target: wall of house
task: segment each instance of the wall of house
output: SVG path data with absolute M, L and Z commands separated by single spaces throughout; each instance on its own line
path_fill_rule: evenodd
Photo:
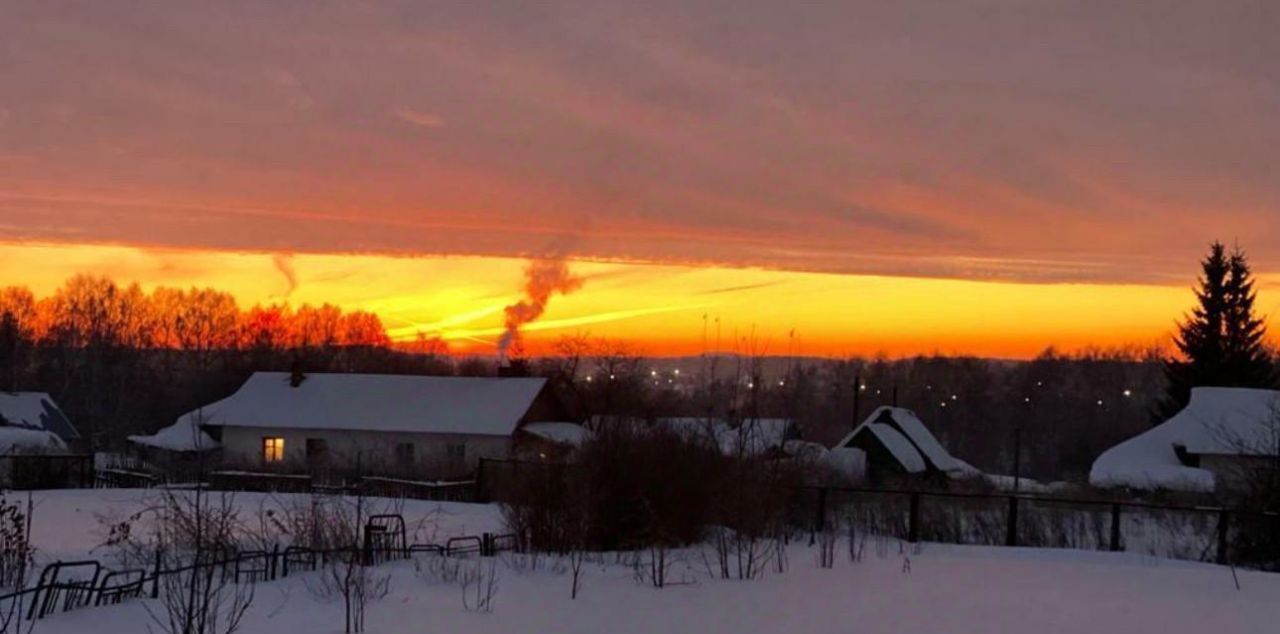
M 367 474 L 388 475 L 426 479 L 462 477 L 473 472 L 481 458 L 507 458 L 511 452 L 511 437 L 505 436 L 340 430 L 244 427 L 222 427 L 223 465 L 229 468 L 258 469 L 268 468 L 295 472 L 320 469 L 354 470 L 358 454 L 361 470 Z M 263 442 L 266 437 L 284 438 L 284 459 L 282 464 L 267 464 L 263 457 Z M 322 460 L 307 460 L 307 439 L 323 439 L 327 446 L 327 456 Z M 410 443 L 414 448 L 412 464 L 405 464 L 398 457 L 397 446 Z
M 1249 480 L 1260 470 L 1275 468 L 1276 459 L 1269 457 L 1202 454 L 1198 456 L 1199 467 L 1214 474 L 1216 493 L 1227 493 L 1241 491 L 1247 488 Z

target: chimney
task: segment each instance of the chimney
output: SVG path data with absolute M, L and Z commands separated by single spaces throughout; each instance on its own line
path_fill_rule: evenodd
M 501 365 L 497 368 L 497 376 L 500 378 L 518 378 L 530 376 L 528 362 L 523 359 L 509 359 L 505 364 Z
M 303 365 L 301 360 L 295 358 L 290 369 L 290 377 L 289 381 L 291 387 L 296 388 L 300 386 L 307 378 L 303 370 Z

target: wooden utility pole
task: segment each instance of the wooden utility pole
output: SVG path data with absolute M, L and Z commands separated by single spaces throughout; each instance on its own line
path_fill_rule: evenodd
M 856 428 L 860 423 L 860 404 L 862 385 L 860 374 L 856 374 L 854 384 L 853 405 L 852 424 L 852 428 Z

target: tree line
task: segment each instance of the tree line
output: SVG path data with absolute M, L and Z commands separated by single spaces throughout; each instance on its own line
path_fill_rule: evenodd
M 160 286 L 148 292 L 136 284 L 122 286 L 105 277 L 81 274 L 67 280 L 49 296 L 37 298 L 30 289 L 16 286 L 0 289 L 0 391 L 49 391 L 95 449 L 122 439 L 126 434 L 152 431 L 188 409 L 224 396 L 254 370 L 284 370 L 299 362 L 314 370 L 368 371 L 406 366 L 406 359 L 399 358 L 378 316 L 367 311 L 345 311 L 331 304 L 291 306 L 287 302 L 242 308 L 230 293 L 210 288 L 180 289 Z

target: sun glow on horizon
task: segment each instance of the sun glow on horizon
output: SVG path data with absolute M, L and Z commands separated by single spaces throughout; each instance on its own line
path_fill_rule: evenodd
M 556 338 L 571 333 L 625 340 L 649 355 L 668 356 L 751 349 L 756 353 L 825 356 L 885 353 L 893 357 L 936 352 L 1025 359 L 1052 345 L 1064 350 L 1129 345 L 1152 345 L 1166 340 L 1175 322 L 1194 301 L 1188 287 L 1151 285 L 1049 284 L 811 273 L 745 268 L 675 266 L 571 261 L 572 271 L 587 279 L 580 291 L 552 298 L 546 315 L 523 328 L 525 349 L 532 355 L 548 351 Z M 24 285 L 40 296 L 50 295 L 67 278 L 78 273 L 104 274 L 121 284 L 136 282 L 145 287 L 210 287 L 231 292 L 243 308 L 259 303 L 333 304 L 347 310 L 366 310 L 379 315 L 393 339 L 410 342 L 420 336 L 444 340 L 452 353 L 490 354 L 503 330 L 503 307 L 520 298 L 524 259 L 479 256 L 417 257 L 335 254 L 293 254 L 289 259 L 293 280 L 280 267 L 275 253 L 163 250 L 111 245 L 0 243 L 0 285 Z M 1263 275 L 1260 309 L 1265 316 L 1274 313 L 1275 277 Z

